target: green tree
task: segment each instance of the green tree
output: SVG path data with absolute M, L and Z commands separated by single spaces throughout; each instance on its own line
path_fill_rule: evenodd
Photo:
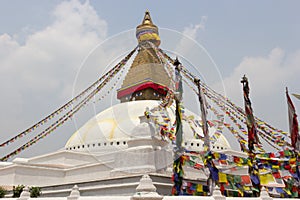
M 30 191 L 30 197 L 33 198 L 39 197 L 41 194 L 41 189 L 38 187 L 31 187 L 29 191 Z
M 15 187 L 14 185 L 13 190 L 13 198 L 17 198 L 20 197 L 21 194 L 25 186 L 23 185 L 19 185 Z
M 4 198 L 7 192 L 3 187 L 0 187 L 0 198 Z

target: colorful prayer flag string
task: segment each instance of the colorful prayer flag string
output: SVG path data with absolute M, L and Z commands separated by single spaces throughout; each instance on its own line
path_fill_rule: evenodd
M 43 131 L 26 143 L 17 149 L 10 153 L 0 159 L 2 161 L 7 161 L 10 157 L 14 156 L 29 147 L 34 144 L 41 139 L 43 139 L 57 128 L 63 124 L 82 108 L 84 106 L 112 79 L 122 68 L 130 58 L 133 54 L 135 52 L 136 48 L 128 54 L 122 61 L 113 68 L 113 70 L 110 70 L 107 77 L 92 91 L 89 95 L 82 100 L 74 107 L 60 118 L 48 127 Z

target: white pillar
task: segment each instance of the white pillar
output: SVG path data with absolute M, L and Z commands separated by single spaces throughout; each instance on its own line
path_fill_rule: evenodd
M 216 200 L 226 200 L 226 197 L 222 195 L 219 187 L 217 186 L 216 185 L 213 191 L 212 197 Z
M 30 198 L 30 194 L 28 186 L 25 186 L 23 189 L 22 193 L 21 193 L 19 198 L 17 199 L 20 200 L 28 200 Z
M 74 185 L 74 186 L 71 191 L 69 197 L 68 195 L 67 200 L 77 200 L 80 196 L 80 194 L 79 189 L 77 185 Z
M 273 200 L 273 198 L 269 196 L 268 192 L 267 192 L 265 187 L 263 186 L 261 190 L 260 197 L 261 200 Z
M 153 185 L 152 180 L 149 176 L 150 175 L 143 175 L 143 176 L 140 180 L 140 182 L 136 189 L 136 193 L 131 197 L 131 200 L 162 200 L 163 198 L 163 196 L 159 195 L 156 191 L 156 187 Z

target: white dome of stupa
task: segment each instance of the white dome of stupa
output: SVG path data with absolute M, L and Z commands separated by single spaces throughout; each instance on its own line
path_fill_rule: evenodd
M 110 149 L 114 149 L 118 146 L 118 149 L 127 149 L 127 141 L 134 139 L 138 135 L 137 130 L 140 130 L 141 125 L 140 118 L 144 116 L 144 113 L 148 107 L 150 110 L 159 106 L 160 101 L 152 100 L 142 100 L 138 101 L 133 101 L 117 104 L 101 112 L 91 119 L 71 136 L 65 146 L 66 150 L 97 152 L 104 152 Z M 203 136 L 201 127 L 195 123 L 192 123 L 186 119 L 200 120 L 200 117 L 188 110 L 184 108 L 183 131 L 183 146 L 191 150 L 199 150 L 203 149 L 203 141 L 194 137 L 195 132 Z M 158 120 L 164 120 L 166 117 L 170 119 L 169 123 L 170 127 L 175 121 L 175 106 L 171 105 L 164 113 L 158 112 L 153 113 Z M 224 136 L 220 135 L 212 146 L 213 149 L 232 149 Z M 214 134 L 216 127 L 210 127 L 209 130 L 210 135 Z M 150 130 L 146 133 L 140 133 L 142 135 L 153 134 Z M 156 134 L 160 134 L 157 127 Z

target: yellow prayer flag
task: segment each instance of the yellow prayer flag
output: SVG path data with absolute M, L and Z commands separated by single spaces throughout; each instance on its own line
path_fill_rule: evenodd
M 240 140 L 240 142 L 246 144 L 248 142 L 245 140 Z
M 235 164 L 240 167 L 243 166 L 243 165 L 244 164 L 240 163 Z
M 203 186 L 201 184 L 197 184 L 197 186 L 196 191 L 199 192 L 203 192 Z
M 261 185 L 266 185 L 267 183 L 267 176 L 265 173 L 264 175 L 260 175 L 260 181 Z
M 245 186 L 243 187 L 245 191 L 250 191 L 250 187 L 249 186 Z
M 253 165 L 250 159 L 248 159 L 247 162 L 248 166 L 252 166 Z
M 223 173 L 219 172 L 219 182 L 222 183 L 227 183 L 227 175 Z
M 290 163 L 292 163 L 296 162 L 296 158 L 291 158 L 290 161 Z
M 275 182 L 274 176 L 271 174 L 267 174 L 267 179 L 268 183 Z
M 264 169 L 259 169 L 259 172 L 262 174 L 266 174 L 268 171 L 269 170 L 262 168 Z
M 275 169 L 279 169 L 279 165 L 272 165 L 272 168 Z
M 244 195 L 243 191 L 242 191 L 239 187 L 238 192 L 240 195 L 241 196 L 243 197 Z
M 260 175 L 260 179 L 261 185 L 267 185 L 268 183 L 275 182 L 274 178 L 272 174 L 263 174 L 265 175 Z
M 285 188 L 283 190 L 289 195 L 291 195 L 291 191 L 289 189 Z
M 220 158 L 220 154 L 216 152 L 214 152 L 214 155 L 215 159 L 219 159 Z

